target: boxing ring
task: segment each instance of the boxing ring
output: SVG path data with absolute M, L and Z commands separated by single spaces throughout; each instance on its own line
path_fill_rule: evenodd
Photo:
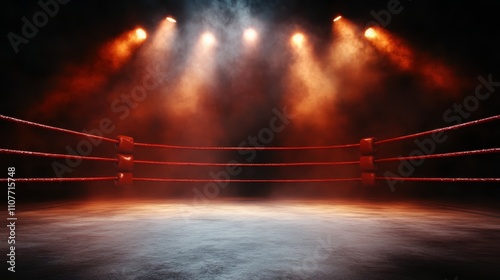
M 19 124 L 106 142 L 115 145 L 116 153 L 116 158 L 61 154 L 0 148 L 0 154 L 8 154 L 24 156 L 108 162 L 116 166 L 116 174 L 104 177 L 79 177 L 59 178 L 55 177 L 41 178 L 16 178 L 16 182 L 31 182 L 35 183 L 52 182 L 75 182 L 110 181 L 119 187 L 132 186 L 134 182 L 183 183 L 329 183 L 351 182 L 366 187 L 374 187 L 384 181 L 441 182 L 463 182 L 470 183 L 479 182 L 496 183 L 500 182 L 500 178 L 450 178 L 434 177 L 430 178 L 422 177 L 384 176 L 378 173 L 377 165 L 381 163 L 402 161 L 406 160 L 411 161 L 430 159 L 460 157 L 500 153 L 500 148 L 492 148 L 444 153 L 414 155 L 412 156 L 379 158 L 377 154 L 378 148 L 385 145 L 432 135 L 479 125 L 500 120 L 500 115 L 490 117 L 451 126 L 403 136 L 380 140 L 373 137 L 362 138 L 359 143 L 324 146 L 236 147 L 194 146 L 185 146 L 136 142 L 133 137 L 120 135 L 115 139 L 42 124 L 7 116 L 0 115 L 0 120 L 12 122 Z M 359 177 L 341 178 L 261 179 L 205 179 L 183 178 L 160 178 L 142 177 L 134 172 L 134 165 L 218 167 L 270 167 L 325 166 L 350 166 L 359 170 Z M 350 161 L 324 161 L 290 162 L 248 163 L 233 162 L 229 163 L 209 162 L 163 161 L 156 161 L 134 158 L 134 150 L 137 147 L 152 149 L 187 150 L 204 151 L 202 150 L 221 151 L 264 150 L 275 151 L 294 151 L 346 149 L 358 149 L 359 157 Z M 0 182 L 7 182 L 7 178 L 0 178 Z
M 353 200 L 330 199 L 326 200 L 256 200 L 241 198 L 218 198 L 205 203 L 169 197 L 160 199 L 92 199 L 44 203 L 22 203 L 18 204 L 19 241 L 16 245 L 19 275 L 27 279 L 204 279 L 454 279 L 497 279 L 500 274 L 499 262 L 500 210 L 478 205 L 435 205 L 424 202 Z M 326 146 L 262 147 L 225 147 L 181 146 L 135 142 L 132 137 L 120 136 L 114 139 L 0 115 L 1 120 L 25 126 L 103 141 L 103 149 L 113 148 L 108 157 L 82 156 L 0 148 L 0 153 L 23 157 L 36 157 L 81 160 L 110 164 L 110 175 L 105 177 L 39 178 L 14 178 L 16 182 L 40 184 L 54 182 L 90 182 L 101 181 L 124 188 L 143 182 L 155 184 L 164 182 L 191 183 L 305 183 L 348 184 L 353 186 L 372 188 L 390 180 L 413 181 L 418 184 L 428 182 L 499 183 L 500 178 L 457 178 L 391 177 L 380 175 L 382 164 L 407 160 L 467 157 L 499 153 L 500 148 L 495 148 L 401 157 L 380 157 L 381 147 L 438 133 L 466 128 L 500 120 L 500 115 L 452 126 L 389 139 L 378 140 L 373 137 L 363 138 L 358 143 Z M 169 161 L 156 161 L 134 157 L 137 149 L 213 151 L 265 150 L 276 151 L 349 150 L 360 155 L 350 161 L 332 161 L 240 163 Z M 162 178 L 141 176 L 139 165 L 163 167 L 252 167 L 271 168 L 341 166 L 359 171 L 359 176 L 326 178 L 230 179 Z

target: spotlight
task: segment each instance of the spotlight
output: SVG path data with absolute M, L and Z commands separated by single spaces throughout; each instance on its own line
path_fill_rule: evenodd
M 371 27 L 369 28 L 365 31 L 365 37 L 370 38 L 368 39 L 372 39 L 376 37 L 377 35 L 376 31 L 372 28 Z
M 292 40 L 293 43 L 298 46 L 301 46 L 305 39 L 304 35 L 300 33 L 295 33 L 297 34 L 293 35 Z
M 166 17 L 166 20 L 171 23 L 176 23 L 176 20 L 174 18 L 170 17 Z
M 136 38 L 141 41 L 146 39 L 147 38 L 147 34 L 145 30 L 141 28 L 137 28 L 135 31 Z
M 244 33 L 244 39 L 249 42 L 252 42 L 256 40 L 258 35 L 256 31 L 252 28 L 248 28 L 250 29 L 246 29 Z
M 202 40 L 205 45 L 209 46 L 214 44 L 215 42 L 215 38 L 213 34 L 208 32 L 207 32 L 202 35 Z
M 335 22 L 340 20 L 340 19 L 343 17 L 339 15 L 338 17 L 337 15 L 336 19 L 335 17 L 333 21 Z

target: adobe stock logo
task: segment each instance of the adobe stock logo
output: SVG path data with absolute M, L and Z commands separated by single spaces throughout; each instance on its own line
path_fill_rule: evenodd
M 317 272 L 323 273 L 324 275 L 328 275 L 328 271 L 326 271 L 327 266 L 322 265 L 326 260 L 332 256 L 334 252 L 333 249 L 334 242 L 331 233 L 323 239 L 317 239 L 317 243 L 315 247 L 302 261 L 298 266 L 290 267 L 294 272 L 302 278 L 307 278 L 313 274 Z
M 19 46 L 22 44 L 26 44 L 38 34 L 39 28 L 46 26 L 50 18 L 52 18 L 57 15 L 60 9 L 60 5 L 65 5 L 71 0 L 51 0 L 45 1 L 41 0 L 37 2 L 41 9 L 33 14 L 31 21 L 25 16 L 21 18 L 23 25 L 21 28 L 21 36 L 13 32 L 8 32 L 7 37 L 16 55 L 19 51 Z

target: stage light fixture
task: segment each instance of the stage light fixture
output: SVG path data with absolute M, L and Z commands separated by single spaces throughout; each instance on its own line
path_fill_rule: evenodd
M 297 33 L 293 35 L 292 40 L 293 44 L 295 44 L 297 46 L 301 46 L 303 43 L 305 39 L 304 35 L 301 33 Z
M 145 30 L 141 28 L 137 28 L 135 31 L 136 38 L 141 41 L 146 39 L 147 38 L 147 34 Z
M 371 27 L 366 30 L 364 36 L 370 39 L 376 38 L 375 37 L 377 36 L 377 32 L 372 28 Z
M 210 46 L 214 44 L 215 44 L 215 38 L 213 34 L 209 32 L 207 32 L 202 35 L 202 41 L 206 46 Z
M 258 35 L 255 29 L 251 28 L 249 28 L 245 30 L 244 35 L 244 39 L 249 42 L 252 42 L 256 40 L 258 36 Z

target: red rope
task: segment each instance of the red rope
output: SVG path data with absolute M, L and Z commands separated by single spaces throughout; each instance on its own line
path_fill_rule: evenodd
M 378 163 L 381 162 L 389 162 L 393 161 L 410 160 L 426 159 L 433 158 L 439 158 L 454 157 L 463 156 L 478 155 L 483 154 L 500 153 L 500 148 L 490 148 L 492 149 L 487 149 L 468 151 L 460 152 L 456 152 L 437 154 L 428 155 L 414 156 L 410 156 L 395 158 L 391 158 L 377 159 L 374 161 Z
M 152 148 L 175 149 L 203 150 L 308 150 L 331 149 L 350 148 L 354 148 L 359 147 L 359 144 L 334 145 L 330 146 L 300 146 L 278 147 L 218 147 L 212 146 L 214 147 L 202 146 L 186 146 L 170 145 L 156 144 L 138 143 L 134 143 L 135 146 L 142 147 Z
M 2 115 L 0 115 L 0 119 L 22 124 L 29 125 L 54 131 L 62 132 L 74 135 L 97 139 L 105 141 L 114 143 L 118 143 L 118 141 L 114 139 L 104 137 L 86 133 L 74 131 L 66 129 L 41 124 L 24 120 L 19 119 Z
M 442 132 L 459 129 L 460 128 L 468 127 L 485 123 L 493 121 L 500 120 L 500 115 L 496 115 L 498 116 L 494 116 L 474 121 L 464 123 L 447 127 L 443 128 L 436 129 L 424 132 L 412 134 L 404 136 L 387 139 L 375 142 L 377 143 L 375 144 L 383 144 L 398 141 L 419 137 L 432 134 L 435 133 Z
M 227 183 L 303 183 L 326 182 L 344 182 L 361 181 L 361 178 L 340 178 L 318 179 L 230 179 L 226 180 L 204 179 L 189 179 L 167 178 L 134 178 L 134 181 L 153 182 L 182 182 L 205 183 L 213 182 L 214 183 L 220 182 Z M 422 178 L 388 177 L 376 177 L 377 180 L 413 181 L 414 182 L 500 182 L 500 178 Z M 86 177 L 82 178 L 16 178 L 14 182 L 77 182 L 100 181 L 109 181 L 116 180 L 116 177 Z M 0 178 L 0 182 L 6 182 L 10 179 L 4 178 Z
M 252 166 L 257 167 L 275 167 L 298 166 L 323 166 L 344 165 L 359 164 L 359 161 L 337 162 L 304 162 L 282 163 L 224 163 L 202 162 L 167 162 L 155 161 L 135 160 L 134 163 L 137 164 L 149 164 L 158 165 L 181 166 L 235 166 L 248 167 Z
M 342 182 L 361 181 L 361 178 L 340 178 L 318 179 L 228 179 L 224 180 L 206 179 L 189 179 L 167 178 L 134 178 L 134 181 L 153 182 L 178 182 L 201 183 L 219 183 L 217 182 L 226 183 L 306 183 L 329 182 Z
M 91 160 L 98 161 L 112 161 L 116 162 L 118 160 L 114 158 L 90 157 L 88 156 L 69 155 L 61 154 L 45 153 L 41 152 L 25 151 L 20 150 L 2 149 L 0 147 L 0 154 L 8 154 L 25 155 L 30 156 L 47 157 L 52 158 L 73 159 Z
M 9 178 L 0 178 L 0 182 L 14 181 L 15 182 L 68 182 L 77 182 L 98 181 L 109 181 L 118 179 L 115 177 L 85 177 L 83 178 L 13 178 L 15 179 Z
M 405 181 L 414 182 L 484 182 L 493 182 L 500 183 L 500 178 L 416 178 L 406 177 L 408 178 L 402 177 L 378 177 L 375 179 L 380 180 Z

